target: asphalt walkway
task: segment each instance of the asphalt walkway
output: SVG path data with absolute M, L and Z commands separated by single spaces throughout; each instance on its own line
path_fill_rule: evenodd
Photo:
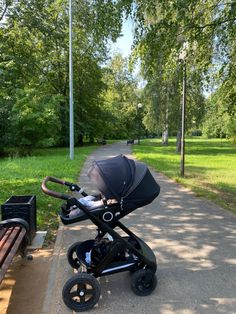
M 157 275 L 158 285 L 153 294 L 147 297 L 137 297 L 130 289 L 130 276 L 127 272 L 100 278 L 101 290 L 101 298 L 97 306 L 90 312 L 96 314 L 120 314 L 124 313 L 137 314 L 164 314 L 179 313 L 183 314 L 208 313 L 216 314 L 221 313 L 231 314 L 236 313 L 236 216 L 227 212 L 211 202 L 196 197 L 193 193 L 160 174 L 152 172 L 155 178 L 161 187 L 161 194 L 150 204 L 134 211 L 121 221 L 129 227 L 153 249 L 156 255 L 158 263 Z M 43 314 L 62 314 L 73 313 L 64 304 L 61 297 L 62 286 L 73 275 L 73 271 L 68 264 L 66 258 L 67 248 L 74 242 L 93 238 L 96 234 L 96 226 L 87 221 L 68 226 L 60 226 L 55 246 L 53 260 L 44 307 Z M 88 192 L 93 194 L 94 190 L 87 177 L 87 171 L 93 159 L 104 159 L 120 154 L 131 155 L 131 149 L 124 142 L 115 144 L 103 146 L 97 150 L 88 158 L 80 175 L 79 182 Z

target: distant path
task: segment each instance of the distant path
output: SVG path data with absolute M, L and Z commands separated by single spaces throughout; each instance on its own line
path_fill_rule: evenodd
M 100 160 L 110 158 L 116 156 L 120 154 L 123 154 L 132 158 L 131 156 L 132 152 L 131 147 L 130 145 L 125 145 L 127 144 L 123 142 L 119 142 L 114 144 L 101 146 L 102 147 L 96 150 L 90 155 L 86 161 L 80 174 L 79 181 L 84 188 L 89 191 L 94 191 L 94 187 L 91 184 L 87 175 L 88 170 L 91 165 L 93 160 Z
M 153 203 L 135 211 L 122 220 L 128 226 L 149 244 L 153 249 L 157 257 L 158 263 L 157 277 L 159 282 L 156 291 L 149 297 L 139 297 L 134 295 L 130 288 L 130 274 L 122 273 L 110 276 L 100 278 L 102 294 L 98 305 L 90 312 L 96 314 L 120 314 L 124 313 L 141 314 L 166 314 L 177 313 L 181 314 L 208 313 L 215 314 L 219 313 L 236 314 L 236 217 L 210 202 L 197 197 L 191 192 L 162 175 L 152 172 L 155 178 L 161 186 L 161 194 Z M 54 252 L 53 266 L 50 277 L 47 295 L 44 305 L 44 314 L 72 313 L 64 305 L 61 299 L 61 290 L 65 281 L 72 276 L 73 272 L 68 265 L 65 256 L 68 246 L 73 242 L 93 237 L 96 229 L 88 220 L 69 227 L 60 227 Z M 92 160 L 112 157 L 121 153 L 127 155 L 131 154 L 130 147 L 123 143 L 117 143 L 99 148 L 87 160 L 81 173 L 79 181 L 82 186 L 86 187 L 88 191 L 93 191 L 86 174 Z

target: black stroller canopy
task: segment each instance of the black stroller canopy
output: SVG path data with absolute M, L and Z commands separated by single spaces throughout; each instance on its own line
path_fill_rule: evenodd
M 135 171 L 135 162 L 122 155 L 120 155 L 113 158 L 105 159 L 107 160 L 94 161 L 92 166 L 89 171 L 89 176 L 91 180 L 108 200 L 114 198 L 120 201 L 121 199 L 127 192 L 133 183 Z
M 151 202 L 156 198 L 160 191 L 160 188 L 152 176 L 148 168 L 144 163 L 136 162 L 134 160 L 130 159 L 123 155 L 120 155 L 115 157 L 104 160 L 94 161 L 90 169 L 88 174 L 92 182 L 96 185 L 99 190 L 107 199 L 111 199 L 115 198 L 120 203 L 122 208 L 132 210 L 141 206 L 143 206 Z

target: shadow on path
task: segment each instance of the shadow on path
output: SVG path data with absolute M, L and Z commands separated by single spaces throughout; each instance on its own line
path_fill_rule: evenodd
M 90 313 L 109 313 L 118 314 L 122 313 L 151 314 L 160 313 L 164 314 L 171 313 L 223 313 L 232 314 L 236 312 L 236 217 L 208 201 L 198 198 L 191 192 L 162 175 L 152 172 L 161 187 L 161 194 L 153 203 L 137 210 L 121 220 L 151 246 L 155 253 L 158 261 L 157 277 L 158 281 L 158 287 L 150 297 L 139 297 L 134 295 L 130 288 L 130 276 L 127 272 L 100 278 L 102 294 L 98 305 Z M 55 313 L 72 313 L 64 305 L 61 299 L 61 290 L 66 280 L 72 276 L 73 272 L 69 267 L 65 256 L 68 246 L 76 241 L 94 237 L 96 233 L 96 227 L 88 221 L 67 227 L 60 227 L 54 253 L 54 264 L 44 306 L 44 313 L 48 314 Z M 86 161 L 79 182 L 90 193 L 94 192 L 86 175 L 89 166 L 92 160 L 112 157 L 121 153 L 128 155 L 132 152 L 124 143 L 119 143 L 100 148 Z

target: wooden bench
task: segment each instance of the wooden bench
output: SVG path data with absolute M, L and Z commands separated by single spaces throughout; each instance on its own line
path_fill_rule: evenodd
M 29 230 L 29 225 L 25 220 L 18 218 L 15 218 L 6 220 L 0 222 L 0 283 L 1 283 L 14 257 L 19 251 L 22 257 L 25 257 L 26 249 L 28 242 L 28 238 L 27 234 Z
M 106 140 L 104 139 L 97 139 L 97 144 L 104 145 L 106 145 Z
M 134 139 L 129 139 L 131 140 L 127 140 L 127 145 L 130 144 L 134 144 Z

